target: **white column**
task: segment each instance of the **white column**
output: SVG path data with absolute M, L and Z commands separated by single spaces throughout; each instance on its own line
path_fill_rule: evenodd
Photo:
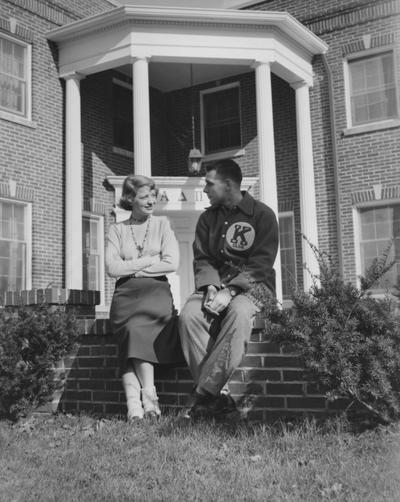
M 81 131 L 81 107 L 80 80 L 84 77 L 80 75 L 74 74 L 66 78 L 66 112 L 65 137 L 66 151 L 65 155 L 66 169 L 65 198 L 65 287 L 71 289 L 82 289 L 82 213 L 83 199 L 82 176 Z
M 297 134 L 298 162 L 299 176 L 301 229 L 302 233 L 314 246 L 318 247 L 318 234 L 316 200 L 313 158 L 313 152 L 311 122 L 309 91 L 309 86 L 304 82 L 301 82 L 292 84 L 296 94 L 296 112 Z M 308 291 L 314 282 L 312 276 L 319 275 L 319 267 L 317 259 L 310 246 L 303 238 L 302 243 L 303 262 L 306 266 L 303 270 L 304 290 Z
M 134 147 L 134 173 L 151 177 L 151 150 L 150 127 L 149 77 L 148 74 L 148 62 L 147 58 L 137 58 L 132 62 L 133 80 L 133 119 L 134 139 L 133 143 Z
M 271 72 L 269 62 L 258 62 L 255 64 L 256 90 L 257 116 L 258 146 L 259 172 L 260 174 L 260 197 L 261 201 L 267 204 L 275 213 L 278 219 L 278 202 L 275 155 L 273 120 L 272 97 Z M 282 302 L 282 282 L 280 248 L 277 254 L 274 266 L 276 277 L 276 293 L 278 301 Z

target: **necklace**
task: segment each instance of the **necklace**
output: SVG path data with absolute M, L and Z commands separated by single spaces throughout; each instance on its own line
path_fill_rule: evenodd
M 145 234 L 141 245 L 138 244 L 134 234 L 133 227 L 132 223 L 130 226 L 133 240 L 138 253 L 138 258 L 142 257 L 144 249 L 148 234 L 150 220 L 150 216 L 147 220 L 147 222 Z M 133 218 L 132 219 L 133 222 L 138 221 L 140 221 Z

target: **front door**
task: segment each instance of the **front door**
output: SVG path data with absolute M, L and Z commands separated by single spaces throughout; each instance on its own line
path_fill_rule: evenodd
M 183 211 L 185 210 L 175 211 L 171 210 L 165 211 L 160 210 L 157 214 L 167 216 L 170 222 L 179 243 L 180 253 L 180 263 L 177 271 L 168 275 L 168 279 L 171 285 L 171 288 L 174 299 L 175 307 L 180 311 L 189 295 L 193 293 L 194 289 L 193 260 L 193 255 L 192 246 L 194 238 L 195 228 L 200 211 Z

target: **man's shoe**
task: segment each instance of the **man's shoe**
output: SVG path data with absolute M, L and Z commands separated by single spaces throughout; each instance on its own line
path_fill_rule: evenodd
M 219 417 L 233 413 L 238 411 L 234 400 L 230 394 L 222 393 L 213 400 L 208 406 L 209 410 L 208 410 L 210 415 L 215 417 Z
M 208 410 L 211 403 L 216 399 L 214 395 L 208 394 L 200 394 L 195 391 L 190 395 L 185 406 L 180 413 L 180 417 L 187 419 L 199 418 L 199 417 L 208 415 Z
M 224 416 L 237 411 L 236 403 L 230 395 L 225 393 L 222 393 L 217 396 L 208 393 L 205 395 L 194 392 L 189 398 L 187 405 L 181 413 L 182 417 L 187 419 L 202 418 L 216 418 Z

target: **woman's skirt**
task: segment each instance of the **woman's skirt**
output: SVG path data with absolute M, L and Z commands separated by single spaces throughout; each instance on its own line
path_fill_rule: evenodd
M 165 276 L 151 278 L 137 278 L 129 277 L 117 279 L 110 312 L 111 331 L 118 335 L 120 344 L 119 351 L 120 356 L 121 374 L 126 368 L 128 358 L 135 358 L 154 363 L 178 363 L 184 360 L 181 349 L 178 328 L 178 319 L 173 303 L 170 286 Z

